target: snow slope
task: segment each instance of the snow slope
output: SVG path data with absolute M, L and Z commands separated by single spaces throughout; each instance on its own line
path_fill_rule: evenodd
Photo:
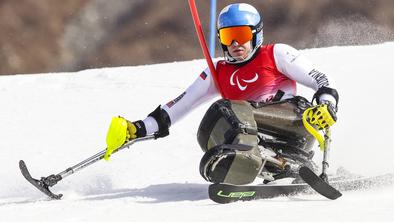
M 63 180 L 52 189 L 56 193 L 64 193 L 64 198 L 59 201 L 49 201 L 20 175 L 18 165 L 20 159 L 25 160 L 33 176 L 37 178 L 60 172 L 104 149 L 106 132 L 112 116 L 120 115 L 132 120 L 143 118 L 156 107 L 178 96 L 199 74 L 206 65 L 202 60 L 145 66 L 110 68 L 89 70 L 73 73 L 4 76 L 0 77 L 0 221 L 56 221 L 60 222 L 79 221 L 214 221 L 270 221 L 278 219 L 286 221 L 388 221 L 394 217 L 394 185 L 362 191 L 344 192 L 344 196 L 337 200 L 330 201 L 318 195 L 302 195 L 249 202 L 218 205 L 209 200 L 207 194 L 207 183 L 199 176 L 198 167 L 202 153 L 196 141 L 196 129 L 209 103 L 203 105 L 171 128 L 171 136 L 158 140 L 135 144 L 130 150 L 126 150 L 112 156 L 109 162 L 101 161 Z M 394 121 L 391 116 L 394 103 L 391 98 L 394 93 L 394 74 L 389 66 L 393 63 L 394 41 L 378 45 L 350 47 L 338 47 L 304 50 L 305 55 L 335 79 L 340 95 L 339 121 L 333 128 L 333 140 L 330 158 L 332 173 L 340 166 L 352 172 L 366 176 L 394 173 L 392 158 L 394 154 L 394 142 L 391 137 Z M 300 86 L 299 92 L 310 98 L 312 91 Z M 317 151 L 317 160 L 322 155 Z

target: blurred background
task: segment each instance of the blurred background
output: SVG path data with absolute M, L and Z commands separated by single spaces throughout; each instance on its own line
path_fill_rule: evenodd
M 75 71 L 91 68 L 138 65 L 179 61 L 203 58 L 193 24 L 187 0 L 115 0 L 111 1 L 105 0 L 0 0 L 0 74 L 15 74 Z M 242 1 L 254 5 L 262 13 L 264 20 L 265 43 L 287 43 L 299 49 L 340 45 L 364 45 L 394 40 L 394 0 L 257 0 L 255 1 Z M 196 0 L 207 40 L 209 32 L 209 0 Z M 217 13 L 225 6 L 235 1 L 218 0 Z M 216 56 L 221 56 L 221 50 L 217 43 Z

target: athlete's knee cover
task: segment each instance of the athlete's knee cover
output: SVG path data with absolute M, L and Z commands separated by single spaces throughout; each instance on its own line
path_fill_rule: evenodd
M 302 121 L 302 115 L 304 111 L 313 105 L 308 100 L 300 96 L 294 97 L 281 101 L 269 103 L 255 104 L 253 105 L 254 119 L 255 119 L 260 133 L 267 134 L 281 140 L 291 141 L 292 146 L 295 146 L 305 151 L 309 152 L 313 148 L 314 138 L 305 128 Z
M 207 151 L 201 160 L 200 165 L 200 173 L 204 179 L 210 182 L 216 183 L 247 184 L 253 182 L 259 172 L 262 165 L 262 160 L 260 156 L 256 151 L 257 147 L 252 147 L 245 145 L 224 144 L 212 148 Z
M 200 146 L 203 150 L 205 152 L 213 147 L 223 144 L 235 144 L 234 140 L 241 134 L 248 135 L 257 135 L 257 126 L 253 116 L 253 111 L 251 105 L 245 101 L 233 101 L 221 99 L 212 104 L 201 121 L 197 135 L 197 138 Z

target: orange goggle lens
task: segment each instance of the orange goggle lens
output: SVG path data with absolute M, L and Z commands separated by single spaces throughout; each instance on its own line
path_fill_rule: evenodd
M 248 26 L 237 26 L 239 27 L 234 27 L 224 28 L 219 30 L 219 35 L 221 43 L 228 46 L 232 44 L 233 41 L 237 41 L 238 44 L 243 44 L 251 40 L 252 40 L 253 36 L 251 28 Z

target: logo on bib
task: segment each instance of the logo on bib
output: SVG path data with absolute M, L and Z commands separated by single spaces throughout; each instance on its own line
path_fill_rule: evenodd
M 237 85 L 240 90 L 243 91 L 247 88 L 249 83 L 252 83 L 257 81 L 259 77 L 259 76 L 256 72 L 255 75 L 252 79 L 239 79 L 238 76 L 234 75 L 239 71 L 239 69 L 235 71 L 234 71 L 231 76 L 230 79 L 230 84 L 233 86 Z M 234 80 L 235 77 L 235 82 Z M 242 85 L 241 83 L 242 81 Z

